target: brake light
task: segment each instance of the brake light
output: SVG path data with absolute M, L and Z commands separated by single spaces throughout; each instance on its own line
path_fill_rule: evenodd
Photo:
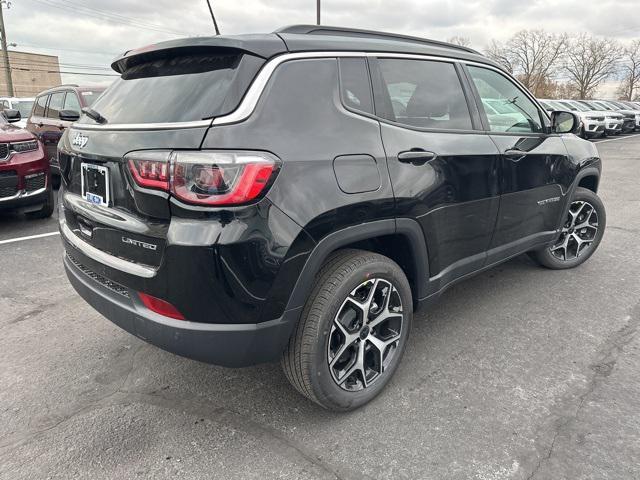
M 187 203 L 210 206 L 228 206 L 245 204 L 259 197 L 268 186 L 278 168 L 278 161 L 273 155 L 263 152 L 239 151 L 205 151 L 147 151 L 133 152 L 125 157 L 132 175 L 137 184 L 146 188 L 153 188 L 168 191 L 176 198 Z
M 260 152 L 240 152 L 174 151 L 171 158 L 172 169 L 171 193 L 177 198 L 186 202 L 201 205 L 235 205 L 249 202 L 259 196 L 267 185 L 277 166 L 275 158 L 268 154 Z
M 138 291 L 138 295 L 142 302 L 146 307 L 154 312 L 164 316 L 179 320 L 184 320 L 184 317 L 173 305 L 166 301 L 150 295 Z

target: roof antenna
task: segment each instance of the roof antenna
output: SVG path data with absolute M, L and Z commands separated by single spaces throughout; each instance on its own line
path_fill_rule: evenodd
M 211 0 L 206 0 L 214 26 L 216 35 L 220 35 L 220 33 L 215 17 L 210 1 Z
M 316 21 L 317 25 L 320 25 L 321 23 L 321 0 L 317 0 L 316 9 Z

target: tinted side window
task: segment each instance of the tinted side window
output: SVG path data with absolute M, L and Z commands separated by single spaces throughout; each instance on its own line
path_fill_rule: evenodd
M 64 103 L 64 99 L 65 93 L 63 92 L 60 92 L 51 94 L 51 99 L 47 111 L 47 118 L 54 118 L 59 119 L 59 112 L 62 108 Z
M 469 71 L 483 104 L 489 103 L 497 113 L 490 113 L 485 110 L 491 131 L 520 133 L 535 132 L 543 132 L 541 117 L 537 107 L 512 81 L 496 71 L 480 67 L 468 66 Z
M 48 95 L 44 95 L 37 98 L 34 107 L 33 112 L 33 116 L 40 116 L 40 117 L 44 116 L 47 100 L 49 96 Z
M 389 95 L 393 112 L 388 114 L 389 120 L 416 127 L 442 129 L 472 129 L 472 123 L 468 107 L 461 84 L 453 64 L 444 62 L 417 60 L 393 59 L 380 59 L 379 62 L 383 83 Z
M 72 110 L 80 113 L 81 109 L 77 95 L 73 92 L 68 92 L 65 98 L 63 110 Z
M 343 104 L 352 109 L 368 113 L 373 114 L 373 102 L 368 70 L 365 58 L 339 58 L 341 95 Z

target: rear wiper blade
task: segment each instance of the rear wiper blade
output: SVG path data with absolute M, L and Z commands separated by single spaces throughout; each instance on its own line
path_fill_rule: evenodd
M 107 123 L 107 119 L 100 114 L 100 113 L 93 109 L 88 107 L 84 107 L 86 108 L 82 108 L 82 112 L 98 123 L 102 124 Z

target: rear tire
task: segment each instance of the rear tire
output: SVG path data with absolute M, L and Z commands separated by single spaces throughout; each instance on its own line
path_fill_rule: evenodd
M 45 202 L 39 210 L 29 212 L 25 214 L 28 218 L 33 219 L 42 219 L 51 217 L 54 210 L 54 198 L 53 189 L 49 187 L 47 200 Z
M 606 213 L 603 203 L 595 193 L 585 188 L 577 187 L 576 191 L 572 200 L 570 210 L 563 226 L 561 235 L 553 245 L 528 253 L 531 257 L 541 265 L 551 269 L 565 269 L 577 267 L 586 261 L 597 249 L 602 239 L 606 225 Z
M 316 283 L 302 313 L 300 320 L 281 359 L 281 364 L 287 378 L 300 393 L 325 408 L 336 411 L 349 411 L 364 405 L 380 393 L 395 372 L 403 355 L 410 330 L 413 311 L 410 286 L 402 269 L 390 259 L 373 252 L 348 249 L 332 254 L 318 274 Z
M 52 174 L 51 178 L 52 180 L 52 185 L 54 190 L 58 190 L 60 188 L 61 184 L 61 176 Z

